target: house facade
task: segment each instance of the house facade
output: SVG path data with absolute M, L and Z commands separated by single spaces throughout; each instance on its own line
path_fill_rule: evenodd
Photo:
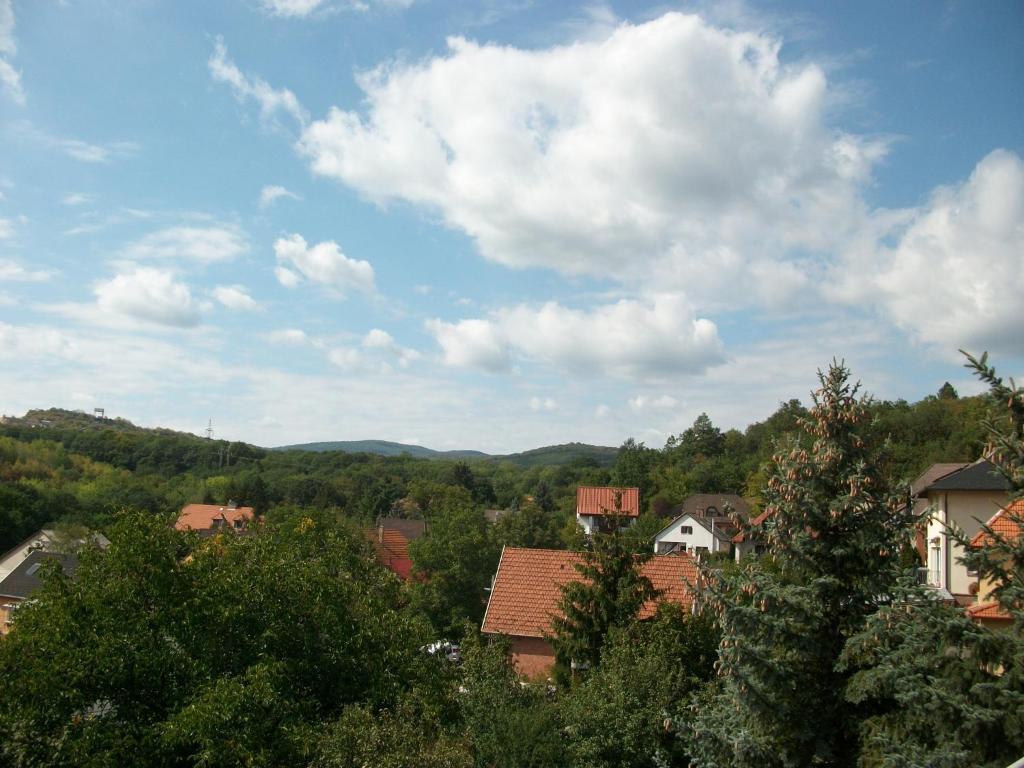
M 21 603 L 30 598 L 32 594 L 42 586 L 39 572 L 47 561 L 56 561 L 67 576 L 73 577 L 76 570 L 78 561 L 76 555 L 48 552 L 36 549 L 31 552 L 16 565 L 0 582 L 0 636 L 8 634 L 12 627 L 14 614 Z
M 554 650 L 549 639 L 553 632 L 552 620 L 562 615 L 559 606 L 564 585 L 582 578 L 575 566 L 583 562 L 581 553 L 558 550 L 504 547 L 494 579 L 482 627 L 483 634 L 507 636 L 511 642 L 512 661 L 520 674 L 529 678 L 539 678 L 549 674 L 555 662 Z M 698 571 L 695 560 L 686 553 L 666 556 L 654 556 L 643 565 L 642 571 L 661 594 L 657 601 L 650 602 L 641 608 L 640 618 L 648 618 L 654 615 L 659 601 L 675 603 L 689 609 L 693 604 L 693 585 L 698 584 Z
M 982 459 L 941 476 L 918 491 L 914 500 L 916 504 L 923 501 L 930 512 L 924 532 L 926 579 L 928 585 L 947 592 L 962 605 L 969 605 L 975 602 L 970 588 L 975 579 L 958 560 L 964 553 L 963 548 L 948 534 L 951 526 L 956 525 L 970 537 L 979 532 L 982 522 L 989 519 L 1008 502 L 1009 484 L 993 464 L 986 459 Z
M 695 555 L 731 551 L 734 526 L 730 525 L 725 526 L 714 518 L 704 518 L 693 514 L 685 513 L 674 519 L 654 537 L 654 554 L 665 555 L 677 552 L 685 552 Z
M 618 518 L 620 527 L 632 525 L 640 515 L 639 488 L 578 486 L 577 490 L 576 519 L 586 535 L 592 535 L 595 531 L 607 527 L 614 518 Z

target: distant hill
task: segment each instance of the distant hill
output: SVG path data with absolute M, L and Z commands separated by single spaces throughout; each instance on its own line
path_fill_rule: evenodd
M 385 456 L 394 456 L 409 455 L 415 458 L 446 459 L 480 459 L 489 458 L 488 454 L 479 451 L 467 450 L 437 451 L 423 446 L 379 440 L 362 440 L 358 441 L 338 441 L 316 442 L 277 447 L 271 450 L 294 450 L 318 452 L 328 452 L 337 451 L 349 453 L 367 453 Z
M 479 451 L 467 450 L 437 451 L 423 446 L 378 440 L 357 441 L 330 441 L 281 446 L 272 450 L 295 450 L 319 452 L 340 451 L 350 453 L 368 453 L 386 456 L 408 455 L 417 458 L 456 460 L 479 460 L 506 461 L 522 467 L 541 466 L 557 466 L 581 462 L 591 462 L 600 467 L 609 467 L 614 463 L 618 448 L 573 443 L 543 447 L 519 453 L 504 455 L 490 455 Z
M 604 468 L 611 467 L 614 463 L 618 452 L 618 448 L 577 443 L 570 443 L 560 445 L 543 447 L 519 453 L 493 457 L 496 460 L 507 461 L 521 467 L 544 466 L 558 466 L 582 462 L 593 462 L 596 466 Z

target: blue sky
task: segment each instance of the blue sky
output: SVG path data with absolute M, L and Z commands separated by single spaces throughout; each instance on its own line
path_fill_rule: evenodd
M 976 392 L 956 349 L 989 350 L 1002 373 L 1024 373 L 1024 88 L 1024 10 L 1019 3 L 605 3 L 235 0 L 217 3 L 0 0 L 0 412 L 20 413 L 31 407 L 103 408 L 138 423 L 200 432 L 211 418 L 218 436 L 269 445 L 329 439 L 376 438 L 502 453 L 573 440 L 616 445 L 630 435 L 657 447 L 705 410 L 721 427 L 742 427 L 814 388 L 816 368 L 842 357 L 876 397 L 918 399 L 950 380 L 964 392 Z

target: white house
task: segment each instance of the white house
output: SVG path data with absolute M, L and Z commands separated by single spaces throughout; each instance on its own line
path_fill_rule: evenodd
M 0 582 L 4 579 L 35 551 L 52 552 L 62 550 L 78 550 L 90 542 L 101 549 L 106 549 L 110 543 L 102 534 L 96 533 L 90 534 L 87 539 L 69 539 L 53 529 L 41 529 L 11 549 L 0 555 Z
M 615 517 L 619 519 L 620 528 L 634 524 L 640 513 L 639 488 L 603 487 L 578 486 L 577 493 L 576 520 L 588 536 L 598 529 L 608 525 L 608 521 Z
M 716 519 L 689 513 L 683 513 L 675 518 L 654 537 L 654 553 L 660 555 L 676 552 L 701 553 L 730 552 L 733 527 L 720 525 Z
M 963 548 L 950 537 L 949 528 L 955 524 L 971 538 L 979 531 L 982 524 L 1008 503 L 1008 483 L 991 462 L 983 459 L 948 473 L 929 483 L 915 494 L 915 505 L 924 499 L 930 510 L 923 543 L 928 585 L 948 591 L 960 603 L 966 605 L 975 602 L 970 590 L 975 580 L 958 560 L 963 554 Z

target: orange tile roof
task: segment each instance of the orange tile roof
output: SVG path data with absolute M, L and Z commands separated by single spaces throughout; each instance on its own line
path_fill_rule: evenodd
M 1008 541 L 1013 542 L 1019 538 L 1021 532 L 1020 525 L 1010 517 L 1010 513 L 1019 517 L 1024 517 L 1024 499 L 1019 499 L 999 510 L 987 523 L 988 527 Z M 971 548 L 980 548 L 993 544 L 993 539 L 982 529 L 971 539 Z
M 969 606 L 966 610 L 967 614 L 971 619 L 978 620 L 994 620 L 1009 621 L 1013 619 L 1008 613 L 1004 612 L 997 602 L 991 601 Z
M 580 486 L 577 490 L 577 515 L 595 515 L 614 514 L 617 510 L 622 516 L 633 517 L 638 517 L 640 513 L 639 498 L 639 488 L 599 487 Z
M 412 562 L 408 552 L 408 546 L 409 540 L 402 532 L 387 528 L 376 528 L 374 529 L 365 529 L 364 534 L 373 543 L 378 562 L 407 581 L 410 577 Z
M 558 606 L 562 596 L 561 587 L 569 582 L 580 580 L 581 576 L 574 565 L 583 561 L 580 553 L 557 550 L 504 547 L 498 567 L 481 630 L 486 633 L 528 637 L 544 637 L 551 632 L 551 619 L 560 614 Z M 642 571 L 662 594 L 658 600 L 680 604 L 687 608 L 692 604 L 692 594 L 687 584 L 696 584 L 698 576 L 697 564 L 689 554 L 681 553 L 676 555 L 654 556 L 644 564 Z M 652 600 L 641 609 L 640 618 L 648 618 L 655 613 L 657 602 Z
M 761 526 L 769 516 L 771 514 L 771 510 L 761 513 L 749 522 L 752 527 Z M 741 531 L 732 538 L 733 543 L 740 543 L 745 541 L 745 531 Z
M 200 531 L 213 529 L 214 520 L 224 520 L 224 527 L 233 528 L 236 521 L 248 522 L 254 519 L 254 511 L 252 507 L 237 507 L 233 508 L 225 506 L 204 504 L 188 504 L 181 511 L 174 527 L 179 531 L 192 530 Z

